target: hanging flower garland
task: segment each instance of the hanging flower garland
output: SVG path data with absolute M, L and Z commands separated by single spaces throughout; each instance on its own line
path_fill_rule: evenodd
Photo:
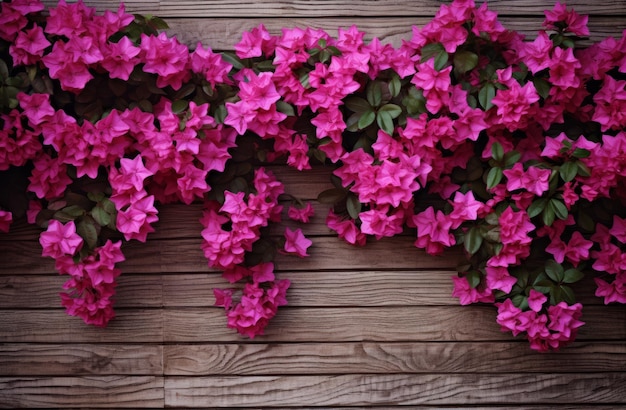
M 502 26 L 488 6 L 460 0 L 441 7 L 434 19 L 396 49 L 375 39 L 367 44 L 358 28 L 340 29 L 336 39 L 318 29 L 286 29 L 274 37 L 262 25 L 244 34 L 232 53 L 217 53 L 199 44 L 192 50 L 159 30 L 167 27 L 159 18 L 128 15 L 122 8 L 99 15 L 82 3 L 60 3 L 43 15 L 43 5 L 35 0 L 14 0 L 0 5 L 0 170 L 18 186 L 0 206 L 0 230 L 8 231 L 11 221 L 25 214 L 29 222 L 41 226 L 42 255 L 54 258 L 57 271 L 69 277 L 60 300 L 67 312 L 97 326 L 104 326 L 114 317 L 113 302 L 124 240 L 146 241 L 158 217 L 158 204 L 204 202 L 202 248 L 210 267 L 222 270 L 224 278 L 243 287 L 214 290 L 217 305 L 226 309 L 228 326 L 249 337 L 259 336 L 285 300 L 290 281 L 275 279 L 273 260 L 277 252 L 306 257 L 311 241 L 298 229 L 287 229 L 280 241 L 265 234 L 269 225 L 280 222 L 283 198 L 293 200 L 287 216 L 306 224 L 313 213 L 312 206 L 290 196 L 263 164 L 281 161 L 301 171 L 311 168 L 311 162 L 334 164 L 333 188 L 319 194 L 318 200 L 331 206 L 325 222 L 346 242 L 361 246 L 370 238 L 391 237 L 411 228 L 416 234 L 415 246 L 437 256 L 451 246 L 462 246 L 469 257 L 454 280 L 454 293 L 461 304 L 488 303 L 497 306 L 497 322 L 503 330 L 526 337 L 535 351 L 555 350 L 575 339 L 583 309 L 570 285 L 592 274 L 603 302 L 626 302 L 624 182 L 626 166 L 626 38 L 609 38 L 585 48 L 576 48 L 577 41 L 588 36 L 587 19 L 559 3 L 546 14 L 543 28 L 532 42 Z M 420 200 L 425 195 L 441 197 L 437 205 Z

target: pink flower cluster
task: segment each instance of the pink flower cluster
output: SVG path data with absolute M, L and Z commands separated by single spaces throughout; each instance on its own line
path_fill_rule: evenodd
M 586 221 L 583 214 L 603 205 L 605 199 L 626 205 L 626 37 L 606 39 L 583 50 L 575 47 L 576 36 L 588 36 L 587 19 L 559 3 L 545 14 L 544 29 L 531 42 L 503 26 L 485 4 L 477 8 L 472 0 L 457 0 L 441 7 L 435 18 L 397 48 L 374 39 L 368 45 L 358 28 L 340 29 L 336 39 L 320 29 L 283 29 L 280 35 L 271 35 L 262 25 L 244 34 L 229 62 L 199 43 L 194 51 L 164 33 L 129 36 L 123 32 L 135 18 L 120 9 L 100 15 L 80 2 L 52 7 L 44 23 L 29 16 L 44 9 L 37 0 L 17 0 L 1 3 L 0 38 L 7 43 L 14 70 L 42 72 L 78 98 L 93 79 L 134 81 L 145 78 L 164 95 L 125 110 L 110 106 L 100 118 L 85 118 L 58 104 L 46 93 L 17 93 L 17 108 L 0 113 L 0 171 L 33 164 L 27 190 L 40 200 L 29 211 L 29 220 L 36 221 L 38 212 L 62 211 L 68 194 L 76 194 L 82 181 L 104 181 L 111 194 L 90 196 L 85 210 L 51 219 L 40 238 L 44 256 L 55 257 L 58 272 L 71 275 L 61 300 L 69 313 L 101 327 L 113 317 L 112 302 L 121 244 L 92 238 L 106 227 L 120 231 L 126 240 L 145 241 L 157 217 L 156 203 L 207 201 L 202 220 L 202 248 L 210 267 L 219 268 L 231 283 L 246 281 L 241 290 L 215 290 L 216 304 L 227 310 L 228 326 L 250 337 L 261 334 L 280 306 L 285 304 L 289 280 L 276 280 L 268 248 L 306 258 L 311 242 L 300 229 L 287 228 L 278 245 L 268 246 L 262 230 L 280 219 L 283 185 L 264 167 L 228 183 L 211 185 L 215 175 L 226 175 L 237 137 L 256 138 L 253 149 L 270 162 L 285 156 L 287 164 L 301 170 L 310 169 L 312 157 L 336 164 L 334 193 L 341 197 L 325 218 L 327 225 L 349 244 L 364 245 L 369 235 L 379 239 L 415 229 L 415 246 L 433 255 L 462 243 L 470 257 L 470 268 L 454 279 L 454 294 L 462 303 L 496 303 L 501 329 L 526 336 L 535 350 L 556 349 L 576 337 L 582 306 L 573 302 L 568 285 L 579 280 L 586 265 L 605 274 L 595 281 L 603 301 L 626 303 L 625 214 L 614 215 L 612 223 Z M 287 211 L 290 218 L 307 223 L 314 212 L 310 204 Z M 443 203 L 422 208 L 417 196 L 426 191 L 441 196 Z M 0 210 L 0 230 L 7 230 L 13 214 Z M 105 210 L 105 199 L 115 206 Z
M 579 302 L 571 306 L 563 302 L 543 308 L 548 297 L 532 289 L 530 293 L 529 300 L 530 310 L 524 311 L 514 305 L 510 298 L 501 303 L 495 303 L 498 308 L 497 323 L 501 325 L 503 331 L 511 331 L 515 337 L 521 333 L 526 333 L 532 349 L 543 352 L 550 350 L 556 350 L 574 340 L 578 329 L 585 323 L 579 320 L 582 314 L 582 306 Z
M 125 260 L 121 250 L 121 242 L 115 242 L 108 241 L 102 246 L 97 248 L 87 257 L 77 262 L 73 259 L 84 245 L 83 238 L 77 234 L 73 220 L 64 224 L 56 220 L 51 220 L 46 231 L 40 235 L 40 242 L 43 248 L 42 256 L 50 256 L 56 260 L 55 267 L 60 274 L 72 276 L 63 286 L 69 292 L 61 293 L 61 302 L 69 315 L 81 317 L 85 323 L 103 327 L 114 317 L 113 304 L 114 288 L 116 284 L 115 280 L 121 273 L 119 269 L 115 268 L 115 264 Z
M 604 277 L 594 278 L 595 282 L 598 287 L 595 293 L 597 297 L 603 297 L 605 304 L 613 302 L 626 303 L 626 253 L 624 253 L 624 246 L 626 243 L 626 219 L 614 216 L 612 227 L 610 229 L 599 223 L 595 233 L 591 239 L 599 245 L 599 250 L 592 251 L 591 255 L 595 260 L 593 267 L 596 271 L 605 273 Z
M 264 262 L 249 266 L 246 262 L 246 255 L 254 251 L 254 246 L 261 238 L 261 228 L 266 227 L 271 222 L 280 222 L 283 206 L 278 204 L 278 198 L 284 191 L 283 185 L 269 172 L 262 168 L 255 170 L 250 193 L 225 191 L 223 204 L 214 200 L 208 201 L 201 222 L 204 227 L 202 234 L 203 239 L 202 248 L 210 266 L 223 269 L 223 275 L 231 284 L 245 279 L 246 283 L 241 291 L 230 289 L 215 289 L 216 306 L 224 307 L 227 313 L 228 326 L 251 338 L 262 334 L 270 319 L 275 316 L 278 307 L 287 304 L 286 292 L 291 283 L 288 279 L 276 280 L 274 273 L 274 263 Z M 302 257 L 308 256 L 307 250 L 313 243 L 304 236 L 301 229 L 292 230 L 286 227 L 284 245 L 282 252 Z M 295 214 L 298 218 L 308 220 L 313 210 L 308 206 Z M 238 298 L 237 303 L 233 303 L 233 297 Z
M 273 272 L 274 268 L 273 263 L 263 263 L 248 269 L 240 266 L 236 268 L 242 277 L 248 277 L 252 280 L 246 284 L 238 295 L 239 299 L 236 304 L 233 298 L 235 291 L 231 289 L 214 289 L 214 294 L 216 301 L 215 306 L 224 307 L 227 313 L 228 327 L 235 329 L 241 334 L 253 338 L 259 335 L 263 335 L 265 329 L 269 322 L 276 314 L 278 307 L 287 304 L 286 292 L 290 285 L 290 281 L 286 279 L 276 280 Z

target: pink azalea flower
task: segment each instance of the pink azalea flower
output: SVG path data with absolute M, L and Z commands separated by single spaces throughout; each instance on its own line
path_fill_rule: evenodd
M 452 224 L 451 218 L 440 211 L 435 212 L 431 205 L 424 211 L 412 217 L 412 221 L 417 229 L 417 239 L 415 243 L 415 247 L 424 248 L 430 254 L 440 254 L 443 250 L 443 246 L 450 247 L 456 243 L 454 236 L 450 231 Z
M 301 229 L 297 229 L 293 231 L 287 227 L 286 227 L 284 235 L 286 239 L 284 247 L 284 251 L 288 253 L 294 254 L 302 258 L 309 256 L 306 252 L 308 248 L 312 245 L 312 241 L 306 238 L 303 234 Z
M 139 58 L 137 57 L 141 50 L 140 48 L 134 46 L 128 38 L 124 36 L 116 43 L 107 43 L 104 48 L 104 57 L 100 63 L 101 66 L 108 71 L 111 78 L 118 78 L 127 81 L 134 68 L 139 62 Z
M 531 289 L 528 298 L 528 302 L 529 306 L 534 312 L 538 312 L 542 309 L 543 305 L 547 300 L 547 298 L 543 293 L 539 292 L 534 289 Z
M 587 26 L 588 19 L 588 15 L 580 15 L 573 10 L 568 11 L 565 4 L 557 1 L 553 9 L 545 11 L 545 19 L 543 23 L 544 26 L 549 29 L 556 29 L 558 23 L 565 23 L 565 32 L 569 32 L 578 36 L 589 36 L 589 30 Z
M 32 65 L 39 61 L 44 54 L 44 50 L 52 44 L 44 36 L 43 29 L 39 26 L 35 25 L 32 29 L 19 32 L 16 39 L 12 43 L 9 48 L 9 51 L 13 59 L 14 65 Z
M 620 271 L 615 274 L 613 281 L 608 282 L 600 278 L 594 278 L 597 288 L 595 292 L 595 296 L 602 297 L 604 298 L 604 304 L 608 304 L 613 302 L 622 303 L 622 304 L 626 303 L 626 271 Z
M 453 276 L 452 278 L 454 285 L 454 289 L 452 293 L 452 297 L 458 297 L 460 305 L 468 305 L 474 303 L 493 303 L 495 299 L 491 289 L 486 287 L 481 290 L 480 287 L 472 288 L 469 283 L 466 277 Z
M 517 278 L 510 275 L 506 267 L 494 266 L 490 266 L 489 260 L 487 263 L 486 272 L 486 279 L 488 288 L 494 290 L 500 290 L 507 294 L 511 292 L 512 287 L 517 283 Z
M 310 202 L 307 202 L 305 207 L 302 208 L 291 205 L 288 210 L 288 217 L 293 220 L 298 221 L 304 223 L 308 223 L 313 216 L 315 211 Z
M 39 241 L 43 249 L 42 256 L 49 256 L 56 259 L 57 258 L 66 255 L 73 255 L 80 250 L 83 244 L 83 240 L 81 236 L 76 233 L 76 227 L 73 221 L 69 221 L 65 225 L 57 220 L 51 220 L 46 231 L 41 233 Z
M 3 232 L 8 233 L 13 219 L 12 218 L 12 213 L 8 211 L 0 210 L 0 232 Z
M 352 219 L 344 219 L 336 214 L 330 209 L 326 219 L 326 224 L 328 228 L 338 233 L 338 237 L 353 245 L 364 246 L 366 242 L 367 237 L 356 225 Z

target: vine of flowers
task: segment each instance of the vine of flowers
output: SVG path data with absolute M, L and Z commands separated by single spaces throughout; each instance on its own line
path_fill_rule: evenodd
M 269 225 L 280 222 L 285 200 L 292 200 L 287 216 L 304 224 L 314 214 L 311 205 L 291 196 L 264 165 L 279 161 L 304 172 L 315 163 L 333 164 L 333 188 L 320 193 L 317 200 L 330 206 L 325 223 L 346 242 L 362 247 L 369 240 L 415 232 L 415 246 L 435 256 L 454 246 L 463 246 L 468 260 L 453 279 L 454 293 L 462 305 L 482 302 L 495 305 L 501 330 L 527 338 L 533 350 L 555 350 L 573 341 L 582 323 L 582 307 L 571 286 L 590 274 L 604 303 L 626 303 L 626 223 L 624 186 L 626 166 L 626 35 L 579 47 L 578 42 L 588 36 L 587 19 L 560 3 L 546 13 L 543 27 L 531 41 L 503 26 L 485 4 L 478 7 L 470 0 L 457 0 L 442 6 L 434 18 L 396 48 L 375 38 L 367 43 L 358 28 L 339 29 L 336 39 L 320 29 L 285 28 L 280 35 L 271 35 L 262 25 L 244 34 L 232 52 L 217 53 L 199 43 L 191 49 L 163 31 L 167 26 L 160 18 L 129 15 L 122 7 L 99 15 L 82 3 L 60 3 L 46 12 L 38 0 L 15 0 L 0 4 L 0 170 L 17 185 L 0 204 L 0 230 L 8 231 L 12 220 L 22 217 L 44 229 L 40 236 L 43 256 L 54 258 L 58 273 L 69 276 L 60 299 L 69 314 L 103 327 L 114 317 L 113 303 L 124 241 L 145 242 L 154 228 L 160 204 L 203 202 L 201 247 L 210 267 L 222 270 L 225 280 L 240 287 L 214 290 L 216 305 L 225 308 L 228 326 L 249 337 L 259 336 L 286 300 L 290 281 L 275 279 L 273 259 L 278 252 L 307 258 L 311 242 L 300 229 L 286 229 L 280 240 L 267 234 Z

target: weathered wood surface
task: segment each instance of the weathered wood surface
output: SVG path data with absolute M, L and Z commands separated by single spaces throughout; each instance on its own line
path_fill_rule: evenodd
M 57 297 L 65 278 L 56 274 L 51 260 L 40 258 L 37 229 L 17 221 L 9 235 L 0 235 L 0 407 L 93 408 L 193 408 L 220 407 L 298 409 L 325 407 L 359 409 L 404 406 L 422 409 L 445 409 L 475 407 L 487 409 L 612 409 L 626 406 L 626 309 L 622 306 L 604 306 L 593 294 L 593 281 L 585 281 L 576 290 L 585 306 L 583 318 L 587 323 L 574 344 L 558 353 L 538 354 L 529 350 L 527 343 L 501 331 L 495 321 L 495 308 L 485 306 L 461 307 L 451 295 L 451 279 L 463 254 L 457 249 L 435 259 L 414 248 L 412 232 L 358 249 L 338 241 L 325 226 L 326 206 L 314 202 L 316 215 L 312 223 L 301 227 L 314 240 L 309 259 L 280 256 L 276 262 L 278 278 L 290 278 L 289 306 L 282 308 L 264 336 L 246 340 L 227 328 L 223 310 L 214 307 L 213 287 L 231 287 L 217 272 L 208 268 L 200 250 L 201 205 L 162 207 L 156 232 L 146 244 L 132 243 L 127 245 L 117 295 L 117 318 L 105 329 L 88 328 L 78 319 L 66 316 Z M 315 26 L 331 31 L 355 24 L 372 36 L 397 44 L 411 35 L 411 25 L 428 22 L 442 2 L 437 0 L 333 1 L 180 1 L 126 0 L 127 11 L 163 16 L 184 43 L 193 45 L 199 40 L 215 49 L 230 49 L 245 30 L 262 23 L 275 34 L 284 26 Z M 619 35 L 626 26 L 626 0 L 595 2 L 572 0 L 567 4 L 590 16 L 592 39 Z M 497 0 L 489 3 L 508 27 L 533 35 L 539 27 L 547 3 L 538 0 Z M 301 174 L 276 165 L 272 169 L 292 195 L 311 200 L 329 186 L 329 169 L 320 168 Z M 115 1 L 85 1 L 100 10 L 116 8 Z M 280 236 L 282 227 L 271 232 Z

